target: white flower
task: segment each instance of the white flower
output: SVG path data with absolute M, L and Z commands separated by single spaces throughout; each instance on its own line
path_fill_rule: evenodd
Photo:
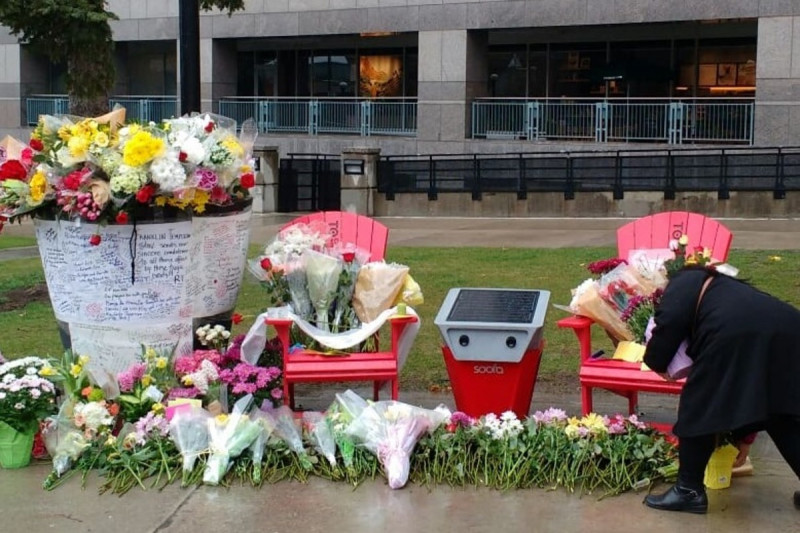
M 152 181 L 160 186 L 161 190 L 166 191 L 174 191 L 185 186 L 187 176 L 184 168 L 179 161 L 177 153 L 168 153 L 168 154 L 153 161 L 150 166 Z
M 7 395 L 6 394 L 5 392 L 0 392 L 0 400 L 5 399 Z
M 17 402 L 14 407 L 15 409 L 20 410 L 24 409 L 25 408 L 25 404 L 21 402 Z
M 90 402 L 83 404 L 79 404 L 75 406 L 74 411 L 76 425 L 82 425 L 91 430 L 97 430 L 102 426 L 107 426 L 113 423 L 114 419 L 109 413 L 105 406 L 105 402 Z
M 679 250 L 679 245 L 678 240 L 674 239 L 671 239 L 668 246 L 670 250 L 675 251 Z
M 30 375 L 34 375 L 38 374 L 38 370 L 34 367 L 28 367 L 26 370 L 26 374 Z
M 32 398 L 37 399 L 41 396 L 41 391 L 38 389 L 30 389 L 29 392 Z
M 195 166 L 200 164 L 206 157 L 206 152 L 200 140 L 195 137 L 189 137 L 179 145 L 180 150 L 186 154 L 186 162 Z

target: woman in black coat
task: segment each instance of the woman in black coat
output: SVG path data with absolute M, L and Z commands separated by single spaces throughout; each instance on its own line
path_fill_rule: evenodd
M 673 431 L 680 438 L 678 482 L 664 494 L 647 496 L 644 504 L 657 509 L 705 513 L 708 505 L 703 480 L 706 465 L 715 447 L 718 434 L 732 432 L 735 438 L 760 430 L 766 430 L 789 465 L 800 479 L 800 387 L 796 384 L 800 375 L 800 310 L 745 283 L 707 268 L 695 267 L 681 270 L 672 277 L 656 310 L 653 334 L 647 345 L 644 361 L 652 369 L 669 379 L 665 372 L 680 343 L 686 338 L 690 340 L 687 354 L 694 362 L 680 397 L 678 415 Z M 800 490 L 794 493 L 794 505 L 800 508 Z M 704 284 L 706 289 L 698 303 Z

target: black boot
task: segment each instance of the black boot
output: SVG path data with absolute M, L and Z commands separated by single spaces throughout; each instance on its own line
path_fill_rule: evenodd
M 708 503 L 707 495 L 704 488 L 696 489 L 688 488 L 677 484 L 661 495 L 648 495 L 643 502 L 649 507 L 662 510 L 676 511 L 703 514 L 707 513 Z

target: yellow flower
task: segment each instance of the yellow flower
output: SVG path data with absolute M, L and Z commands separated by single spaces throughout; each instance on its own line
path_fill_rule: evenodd
M 85 157 L 87 153 L 88 149 L 90 145 L 90 139 L 86 137 L 77 135 L 69 138 L 67 144 L 69 151 L 70 155 L 77 158 Z
M 228 420 L 228 415 L 223 413 L 216 416 L 215 419 L 216 423 L 221 426 L 226 424 Z
M 79 363 L 82 365 L 86 365 L 90 361 L 90 357 L 87 355 L 81 355 L 79 358 Z
M 110 434 L 105 443 L 105 446 L 110 447 L 116 446 L 115 445 L 117 440 L 115 436 Z
M 47 191 L 47 180 L 43 172 L 37 171 L 32 177 L 29 183 L 29 194 L 27 200 L 28 204 L 32 206 L 36 206 L 42 203 Z
M 165 408 L 163 404 L 159 402 L 157 402 L 152 405 L 151 410 L 153 412 L 156 414 L 162 414 L 165 412 Z
M 708 248 L 703 248 L 702 255 L 703 258 L 706 259 L 710 259 L 711 257 L 712 250 Z
M 152 382 L 152 377 L 148 374 L 142 375 L 141 382 L 144 387 L 149 387 Z
M 191 386 L 193 385 L 193 381 L 191 377 L 189 376 L 185 376 L 182 378 L 182 382 L 186 387 Z
M 72 135 L 70 126 L 66 125 L 64 125 L 59 128 L 58 133 L 58 137 L 63 141 L 68 141 L 71 136 Z
M 127 166 L 136 167 L 144 165 L 163 153 L 164 149 L 164 140 L 155 137 L 147 131 L 139 131 L 130 139 L 125 144 L 123 151 L 123 161 Z
M 75 378 L 77 378 L 81 375 L 83 368 L 80 364 L 72 364 L 70 370 L 70 375 Z
M 167 366 L 167 358 L 163 357 L 159 357 L 156 361 L 156 368 L 159 369 L 165 369 Z
M 770 261 L 777 262 L 782 260 L 781 256 L 775 255 L 771 255 L 773 256 L 769 256 L 768 258 Z
M 145 350 L 145 359 L 149 360 L 153 359 L 157 357 L 157 353 L 156 352 L 153 348 L 149 347 Z
M 244 154 L 244 150 L 243 148 L 236 138 L 232 136 L 227 136 L 220 144 L 230 152 L 235 157 L 242 157 Z
M 603 418 L 603 417 L 595 413 L 590 413 L 581 419 L 581 424 L 588 428 L 592 433 L 602 433 L 607 432 L 607 427 Z
M 49 365 L 44 365 L 39 371 L 39 375 L 45 377 L 53 376 L 57 374 L 56 370 L 51 366 Z
M 689 241 L 689 239 L 687 235 L 686 234 L 682 234 L 678 241 L 679 245 L 684 246 L 688 245 Z
M 110 140 L 107 134 L 101 131 L 95 135 L 94 140 L 94 144 L 100 147 L 104 148 L 109 145 Z

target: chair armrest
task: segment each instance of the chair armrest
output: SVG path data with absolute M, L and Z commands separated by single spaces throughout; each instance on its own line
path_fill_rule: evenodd
M 591 327 L 594 322 L 591 318 L 576 315 L 557 321 L 557 327 L 572 329 L 579 341 L 581 362 L 588 360 L 591 355 Z
M 401 316 L 395 315 L 388 318 L 391 328 L 391 351 L 397 358 L 398 352 L 398 346 L 400 337 L 408 324 L 414 323 L 418 321 L 418 317 L 413 315 L 403 315 Z

